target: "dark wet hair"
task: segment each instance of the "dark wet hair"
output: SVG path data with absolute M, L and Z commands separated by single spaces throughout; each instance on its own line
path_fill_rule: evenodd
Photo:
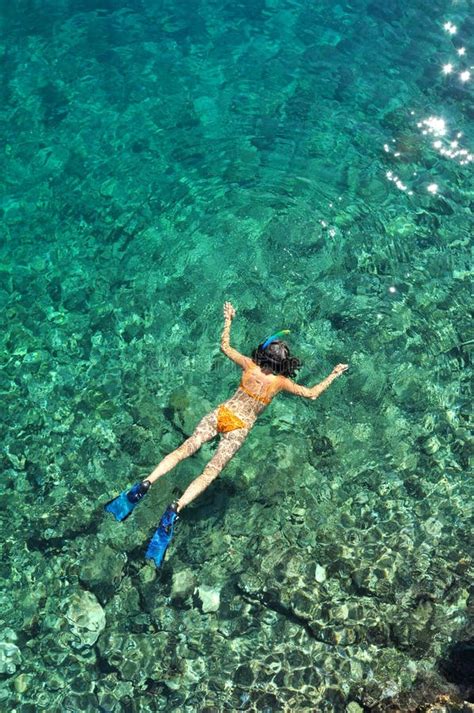
M 263 350 L 263 342 L 252 352 L 252 359 L 260 368 L 269 370 L 274 374 L 292 378 L 296 376 L 296 370 L 301 367 L 301 362 L 298 358 L 291 356 L 289 348 L 287 343 L 278 339 L 273 341 Z

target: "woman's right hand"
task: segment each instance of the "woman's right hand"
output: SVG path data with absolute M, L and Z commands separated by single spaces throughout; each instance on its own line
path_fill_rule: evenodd
M 236 311 L 232 304 L 230 302 L 226 301 L 224 304 L 223 313 L 224 311 L 224 318 L 232 320 L 235 317 Z
M 348 366 L 350 365 L 341 363 L 341 364 L 336 365 L 332 371 L 332 374 L 336 377 L 337 377 L 343 374 L 350 367 Z

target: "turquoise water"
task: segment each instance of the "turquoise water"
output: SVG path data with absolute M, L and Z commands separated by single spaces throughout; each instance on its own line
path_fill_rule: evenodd
M 307 0 L 188 1 L 20 0 L 2 6 L 0 301 L 3 319 L 1 380 L 3 593 L 0 610 L 0 709 L 7 711 L 359 711 L 412 710 L 447 695 L 435 710 L 466 710 L 445 700 L 473 700 L 472 691 L 472 478 L 469 474 L 470 285 L 474 60 L 472 7 L 467 0 L 315 2 Z M 102 504 L 148 472 L 192 431 L 197 421 L 235 388 L 239 372 L 219 351 L 223 301 L 236 305 L 232 342 L 245 354 L 276 329 L 291 328 L 291 348 L 305 363 L 297 380 L 308 385 L 323 379 L 337 362 L 348 362 L 351 370 L 315 403 L 282 396 L 273 403 L 219 480 L 185 512 L 161 573 L 143 560 L 146 544 L 165 506 L 199 473 L 212 452 L 212 444 L 160 481 L 126 524 L 105 518 Z

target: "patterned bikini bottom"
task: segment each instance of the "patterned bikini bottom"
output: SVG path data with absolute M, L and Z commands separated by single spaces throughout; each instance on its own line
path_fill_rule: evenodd
M 248 428 L 247 424 L 225 406 L 221 405 L 218 409 L 217 416 L 217 431 L 220 433 L 226 433 L 238 429 Z

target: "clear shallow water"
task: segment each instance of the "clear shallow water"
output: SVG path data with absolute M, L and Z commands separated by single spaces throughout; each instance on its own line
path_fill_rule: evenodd
M 469 476 L 469 243 L 472 225 L 473 76 L 473 21 L 468 2 L 315 3 L 270 1 L 258 3 L 83 2 L 19 3 L 2 8 L 1 300 L 2 314 L 2 537 L 4 544 L 0 645 L 2 707 L 6 710 L 347 710 L 388 710 L 394 699 L 404 711 L 453 689 L 442 673 L 467 685 L 467 669 L 453 671 L 451 645 L 470 640 L 472 481 Z M 165 505 L 200 471 L 210 447 L 165 478 L 124 526 L 103 518 L 102 503 L 149 470 L 193 428 L 198 418 L 232 390 L 239 375 L 218 351 L 223 300 L 231 298 L 238 310 L 232 340 L 245 353 L 275 328 L 292 328 L 291 345 L 306 363 L 299 380 L 307 385 L 323 377 L 339 361 L 349 361 L 352 370 L 315 404 L 282 397 L 271 406 L 240 453 L 208 493 L 186 511 L 165 566 L 158 576 L 143 560 L 144 547 Z

